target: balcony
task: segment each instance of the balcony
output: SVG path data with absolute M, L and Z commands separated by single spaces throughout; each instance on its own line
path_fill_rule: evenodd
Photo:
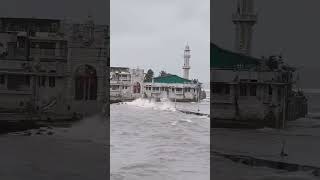
M 107 49 L 103 48 L 72 48 L 70 49 L 71 51 L 71 56 L 77 57 L 92 58 L 102 57 L 106 58 L 108 54 L 107 51 Z
M 30 56 L 34 57 L 38 56 L 40 58 L 65 58 L 67 56 L 66 49 L 37 49 L 34 48 L 30 49 Z
M 120 80 L 110 79 L 110 84 L 125 85 L 131 85 L 131 81 L 129 80 Z
M 56 59 L 63 59 L 67 57 L 67 50 L 65 49 L 41 49 L 31 48 L 30 51 L 30 57 L 34 57 L 33 58 L 37 57 L 41 58 Z M 14 51 L 14 57 L 20 57 L 25 58 L 26 54 L 26 49 L 24 48 L 16 48 Z

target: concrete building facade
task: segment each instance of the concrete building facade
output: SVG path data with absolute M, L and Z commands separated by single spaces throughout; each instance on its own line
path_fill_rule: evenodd
M 76 113 L 84 115 L 89 115 L 101 112 L 107 97 L 106 88 L 107 77 L 105 69 L 107 68 L 109 56 L 109 27 L 106 25 L 95 25 L 90 16 L 86 21 L 79 23 L 61 20 L 49 19 L 21 18 L 0 18 L 0 47 L 2 43 L 2 52 L 0 60 L 0 99 L 0 108 L 2 112 L 13 112 L 30 113 L 37 118 L 66 118 Z
M 294 83 L 293 74 L 295 69 L 284 64 L 282 60 L 271 57 L 268 59 L 258 59 L 231 52 L 220 48 L 212 44 L 211 50 L 212 54 L 211 65 L 211 108 L 212 126 L 218 126 L 224 123 L 225 127 L 228 121 L 230 126 L 257 126 L 262 127 L 266 126 L 280 128 L 285 127 L 288 120 L 293 120 L 305 116 L 307 112 L 307 100 L 301 92 L 295 92 L 292 87 Z
M 132 69 L 124 67 L 111 67 L 110 70 L 110 97 L 112 101 L 127 100 L 132 100 L 137 98 L 141 98 L 143 93 L 144 71 L 143 69 L 135 68 L 137 69 Z
M 159 100 L 162 99 L 168 99 L 172 101 L 187 102 L 196 102 L 200 100 L 201 85 L 199 82 L 195 82 L 178 76 L 169 74 L 169 75 L 162 76 L 154 78 L 153 78 L 152 82 L 145 82 L 144 85 L 144 97 L 149 98 L 154 98 Z

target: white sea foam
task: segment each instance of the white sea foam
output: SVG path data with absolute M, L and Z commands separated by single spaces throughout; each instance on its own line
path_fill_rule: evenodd
M 135 106 L 143 108 L 151 108 L 155 110 L 170 111 L 176 111 L 176 109 L 173 103 L 166 99 L 161 99 L 161 102 L 157 102 L 153 100 L 139 98 L 131 102 L 127 102 L 126 104 Z
M 174 126 L 178 123 L 178 121 L 174 121 L 170 124 Z
M 189 119 L 185 119 L 184 118 L 180 119 L 180 121 L 185 122 L 191 123 L 193 122 Z

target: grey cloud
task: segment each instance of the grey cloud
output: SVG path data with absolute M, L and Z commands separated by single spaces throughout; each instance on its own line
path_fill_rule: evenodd
M 191 68 L 190 74 L 192 78 L 197 78 L 205 82 L 209 82 L 209 17 L 209 0 L 193 1 L 195 0 L 176 0 L 154 1 L 138 0 L 134 1 L 128 0 L 111 0 L 111 65 L 116 66 L 128 66 L 133 68 L 138 66 L 145 69 L 152 68 L 157 75 L 160 70 L 163 70 L 180 75 L 182 74 L 183 54 L 184 46 L 188 40 L 192 49 Z

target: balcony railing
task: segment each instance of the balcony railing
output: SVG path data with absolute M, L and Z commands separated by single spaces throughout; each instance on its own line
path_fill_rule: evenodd
M 71 56 L 80 57 L 107 57 L 107 49 L 103 48 L 72 48 L 70 49 L 71 51 Z
M 30 51 L 30 57 L 48 58 L 65 58 L 67 55 L 67 50 L 65 49 L 41 49 L 31 48 Z M 26 55 L 26 49 L 24 48 L 16 48 L 15 51 L 14 56 L 17 57 L 25 57 Z
M 33 48 L 31 49 L 30 50 L 30 55 L 32 56 L 36 56 L 38 55 L 40 57 L 65 57 L 67 56 L 66 49 L 37 49 Z
M 184 93 L 182 92 L 184 91 L 175 91 L 175 94 L 179 95 Z

